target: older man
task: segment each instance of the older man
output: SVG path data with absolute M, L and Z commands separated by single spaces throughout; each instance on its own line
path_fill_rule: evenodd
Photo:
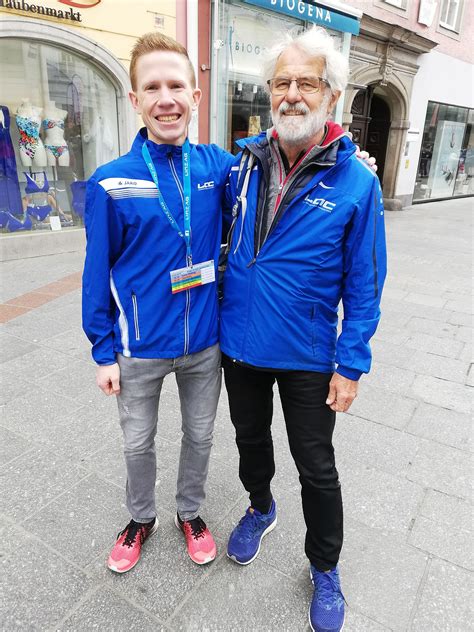
M 324 29 L 314 29 L 276 46 L 267 71 L 274 127 L 258 137 L 241 141 L 244 149 L 241 168 L 233 167 L 228 196 L 241 201 L 234 218 L 224 289 L 221 324 L 221 340 L 225 378 L 240 457 L 239 476 L 250 497 L 250 506 L 231 534 L 228 545 L 228 556 L 241 565 L 253 562 L 259 551 L 262 538 L 276 526 L 277 512 L 270 485 L 275 469 L 271 431 L 274 382 L 278 385 L 292 455 L 299 473 L 304 516 L 307 529 L 305 551 L 310 563 L 314 594 L 308 615 L 313 631 L 340 631 L 344 620 L 344 603 L 337 566 L 343 538 L 343 517 L 341 493 L 332 441 L 336 412 L 347 412 L 357 393 L 359 377 L 370 370 L 371 356 L 369 342 L 379 320 L 379 304 L 386 268 L 383 207 L 380 185 L 374 173 L 355 156 L 355 146 L 339 126 L 327 121 L 347 81 L 348 65 Z M 342 299 L 344 311 L 341 334 L 337 337 L 338 305 Z

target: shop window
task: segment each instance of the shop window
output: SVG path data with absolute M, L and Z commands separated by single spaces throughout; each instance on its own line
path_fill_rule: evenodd
M 118 157 L 118 124 L 116 91 L 110 80 L 89 62 L 68 50 L 46 44 L 27 41 L 15 38 L 3 38 L 0 43 L 0 71 L 2 78 L 0 93 L 0 231 L 8 233 L 29 230 L 58 230 L 83 225 L 85 193 L 85 181 L 99 165 Z
M 236 153 L 240 150 L 234 142 L 239 139 L 258 134 L 271 126 L 270 100 L 266 84 L 267 77 L 263 77 L 263 62 L 266 50 L 270 48 L 289 30 L 303 30 L 306 24 L 301 20 L 283 16 L 261 8 L 253 8 L 233 0 L 224 0 L 221 4 L 219 31 L 213 34 L 214 46 L 219 52 L 213 71 L 214 82 L 213 89 L 217 95 L 216 103 L 211 114 L 211 141 L 216 142 L 229 151 Z M 331 35 L 335 40 L 338 48 L 342 47 L 342 34 L 332 30 Z
M 384 0 L 385 3 L 404 10 L 407 8 L 407 0 Z
M 440 26 L 459 33 L 460 27 L 462 8 L 462 4 L 463 0 L 443 0 L 441 4 L 440 15 Z
M 474 137 L 473 128 L 474 110 L 430 101 L 428 104 L 413 200 L 417 202 L 433 199 L 441 199 L 474 194 Z

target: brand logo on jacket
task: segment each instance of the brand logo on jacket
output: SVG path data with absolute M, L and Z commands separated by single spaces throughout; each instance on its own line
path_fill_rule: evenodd
M 333 211 L 336 206 L 336 204 L 328 201 L 322 198 L 310 198 L 308 194 L 304 200 L 308 205 L 319 208 L 324 211 L 330 213 Z
M 212 189 L 215 185 L 214 181 L 207 181 L 209 182 L 201 183 L 203 184 L 198 183 L 198 190 Z

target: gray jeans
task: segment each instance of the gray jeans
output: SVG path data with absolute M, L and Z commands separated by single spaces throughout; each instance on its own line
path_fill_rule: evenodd
M 156 516 L 155 494 L 156 468 L 155 437 L 157 428 L 159 400 L 164 377 L 171 372 L 175 373 L 179 393 L 182 419 L 182 435 L 176 499 L 178 512 L 182 520 L 191 520 L 198 515 L 200 506 L 205 497 L 204 489 L 208 471 L 214 423 L 221 385 L 221 369 L 219 344 L 197 353 L 172 359 L 153 359 L 127 358 L 119 354 L 117 358 L 121 370 L 120 382 L 121 390 L 118 399 L 119 416 L 124 438 L 124 450 L 127 473 L 126 495 L 127 507 L 133 519 L 138 522 L 148 522 Z

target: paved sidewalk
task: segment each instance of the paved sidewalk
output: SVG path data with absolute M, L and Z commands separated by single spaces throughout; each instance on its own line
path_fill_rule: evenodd
M 304 530 L 297 475 L 288 450 L 280 407 L 276 407 L 274 430 L 277 464 L 274 492 L 279 504 L 279 526 L 265 541 L 258 559 L 246 568 L 237 566 L 224 556 L 227 535 L 248 504 L 237 474 L 237 456 L 224 393 L 220 401 L 206 501 L 202 513 L 217 538 L 219 553 L 214 564 L 198 568 L 187 558 L 182 537 L 173 523 L 175 485 L 180 436 L 179 405 L 173 377 L 165 381 L 159 419 L 157 493 L 160 524 L 157 535 L 146 544 L 141 565 L 123 577 L 108 572 L 104 562 L 117 531 L 129 519 L 123 502 L 124 469 L 115 403 L 96 390 L 88 344 L 80 328 L 80 291 L 74 287 L 83 257 L 78 253 L 3 263 L 0 301 L 26 310 L 1 325 L 0 516 L 0 630 L 207 631 L 308 631 L 307 610 L 311 594 L 308 566 L 303 550 Z M 345 504 L 345 540 L 340 572 L 348 604 L 345 632 L 466 632 L 472 628 L 473 566 L 471 484 L 472 436 L 470 410 L 472 398 L 471 199 L 419 205 L 405 212 L 386 215 L 391 268 L 383 303 L 383 319 L 373 344 L 375 360 L 372 373 L 362 380 L 360 394 L 349 414 L 339 416 L 335 442 Z

